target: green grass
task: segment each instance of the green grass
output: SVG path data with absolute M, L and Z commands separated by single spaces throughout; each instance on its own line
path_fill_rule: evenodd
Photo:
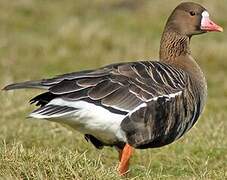
M 152 0 L 148 1 L 124 0 L 76 0 L 55 1 L 47 0 L 0 0 L 0 87 L 13 82 L 53 76 L 57 74 L 98 67 L 106 64 L 123 61 L 145 59 L 154 59 L 158 57 L 159 39 L 166 19 L 172 10 L 181 1 L 173 0 Z M 116 170 L 118 158 L 117 152 L 112 148 L 106 148 L 98 150 L 84 140 L 83 136 L 77 132 L 65 128 L 60 125 L 42 120 L 25 119 L 26 115 L 35 107 L 28 106 L 27 101 L 33 96 L 40 92 L 36 90 L 25 90 L 12 92 L 0 92 L 0 176 L 5 179 L 119 179 Z M 192 51 L 207 76 L 209 93 L 206 109 L 199 121 L 193 129 L 181 139 L 173 144 L 159 149 L 136 150 L 131 162 L 131 171 L 128 179 L 227 179 L 227 79 L 227 36 L 226 31 L 222 33 L 212 33 L 192 38 Z M 199 0 L 209 11 L 212 18 L 226 29 L 227 25 L 226 17 L 227 5 L 225 0 L 212 1 Z

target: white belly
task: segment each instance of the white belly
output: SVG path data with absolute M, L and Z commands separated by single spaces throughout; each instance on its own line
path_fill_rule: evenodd
M 42 118 L 57 122 L 66 124 L 75 129 L 85 134 L 90 134 L 98 139 L 103 142 L 109 144 L 113 143 L 117 141 L 125 141 L 125 136 L 120 127 L 120 125 L 125 116 L 123 115 L 113 113 L 106 109 L 100 106 L 95 105 L 84 101 L 78 101 L 74 102 L 72 101 L 68 101 L 58 98 L 49 102 L 48 105 L 56 105 L 73 107 L 79 109 L 71 113 L 63 114 L 59 116 L 44 116 L 39 114 L 33 113 L 29 116 L 36 118 Z

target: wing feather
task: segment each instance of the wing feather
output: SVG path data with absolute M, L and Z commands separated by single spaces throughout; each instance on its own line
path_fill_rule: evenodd
M 90 70 L 65 74 L 54 78 L 37 81 L 17 84 L 8 87 L 13 89 L 20 88 L 42 88 L 47 89 L 47 92 L 37 96 L 31 100 L 31 103 L 36 103 L 43 107 L 49 103 L 52 99 L 60 97 L 69 101 L 85 100 L 111 109 L 122 110 L 126 113 L 130 112 L 131 110 L 155 97 L 162 96 L 177 92 L 185 88 L 186 82 L 186 76 L 183 71 L 181 71 L 169 65 L 154 61 L 153 62 L 147 61 L 141 61 L 139 62 L 134 62 L 115 64 L 103 67 L 96 70 Z M 58 109 L 54 110 L 49 113 L 58 113 Z
M 109 106 L 126 111 L 130 111 L 134 109 L 134 108 L 142 103 L 142 102 L 138 97 L 133 94 L 129 92 L 127 87 L 122 87 L 120 88 L 108 96 L 102 99 L 101 101 L 103 105 L 108 106 Z
M 51 92 L 55 94 L 64 94 L 73 92 L 81 90 L 85 88 L 86 87 L 79 86 L 77 85 L 76 80 L 64 80 L 60 82 L 54 86 L 53 86 L 48 90 Z
M 98 84 L 89 91 L 88 94 L 89 97 L 94 100 L 98 100 L 103 98 L 114 92 L 120 88 L 121 86 L 117 83 L 113 82 L 109 80 L 105 80 Z
M 107 80 L 107 77 L 97 77 L 93 78 L 93 77 L 91 78 L 83 78 L 76 81 L 77 85 L 84 87 L 88 87 L 95 86 L 99 83 L 103 81 Z
M 77 111 L 77 109 L 73 107 L 66 106 L 50 105 L 46 105 L 44 106 L 39 108 L 32 112 L 29 116 L 29 117 L 42 118 L 52 118 L 64 116 L 68 114 L 72 114 L 70 113 Z

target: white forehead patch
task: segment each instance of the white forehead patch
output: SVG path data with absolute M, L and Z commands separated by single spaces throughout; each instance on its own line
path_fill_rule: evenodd
M 204 18 L 209 17 L 209 13 L 207 11 L 203 11 L 202 16 Z

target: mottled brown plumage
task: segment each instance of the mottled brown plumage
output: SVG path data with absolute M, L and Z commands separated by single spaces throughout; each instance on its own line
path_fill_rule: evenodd
M 215 24 L 209 19 L 209 15 L 205 8 L 198 4 L 185 2 L 176 7 L 168 19 L 161 39 L 160 48 L 160 61 L 143 61 L 114 64 L 97 69 L 71 73 L 58 76 L 54 78 L 13 84 L 5 87 L 4 90 L 27 88 L 40 88 L 47 91 L 33 98 L 30 102 L 35 103 L 40 107 L 31 113 L 30 117 L 42 118 L 67 124 L 85 134 L 85 138 L 95 145 L 96 148 L 101 148 L 105 145 L 110 146 L 115 146 L 119 150 L 120 158 L 119 173 L 123 174 L 127 171 L 129 159 L 132 153 L 132 147 L 139 148 L 150 148 L 159 147 L 169 144 L 178 139 L 182 136 L 194 125 L 204 108 L 207 94 L 207 87 L 205 79 L 201 69 L 191 55 L 189 44 L 192 36 L 210 31 L 223 31 L 221 27 Z

